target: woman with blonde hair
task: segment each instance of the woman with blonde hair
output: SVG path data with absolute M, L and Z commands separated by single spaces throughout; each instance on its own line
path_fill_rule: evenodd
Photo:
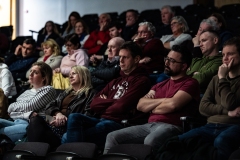
M 96 92 L 92 89 L 90 73 L 87 67 L 81 66 L 73 66 L 71 70 L 69 75 L 70 83 L 70 87 L 63 92 L 64 93 L 59 94 L 58 98 L 47 105 L 46 112 L 47 117 L 51 116 L 53 117 L 46 121 L 40 117 L 37 116 L 32 118 L 27 132 L 28 141 L 33 142 L 44 142 L 49 143 L 52 149 L 54 149 L 61 144 L 61 140 L 62 136 L 66 131 L 67 118 L 70 113 L 79 113 L 84 114 L 90 116 L 94 116 L 90 109 L 90 104 Z
M 37 60 L 37 62 L 44 62 L 49 65 L 52 69 L 53 70 L 60 67 L 61 61 L 63 57 L 60 54 L 60 50 L 59 46 L 56 42 L 56 41 L 52 39 L 48 39 L 48 40 L 42 43 L 41 46 L 43 50 L 44 54 L 44 55 Z M 28 79 L 30 72 L 30 70 L 28 70 L 27 74 L 26 72 L 26 76 Z

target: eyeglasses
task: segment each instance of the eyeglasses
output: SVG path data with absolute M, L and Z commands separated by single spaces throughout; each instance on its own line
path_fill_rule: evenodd
M 179 22 L 172 22 L 171 25 L 172 26 L 177 24 Z
M 164 62 L 168 61 L 174 64 L 175 63 L 185 63 L 183 62 L 179 62 L 177 61 L 172 58 L 166 57 L 164 57 Z

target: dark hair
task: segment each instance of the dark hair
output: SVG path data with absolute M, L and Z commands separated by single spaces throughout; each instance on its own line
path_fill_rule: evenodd
M 137 17 L 139 16 L 139 12 L 138 11 L 133 9 L 130 9 L 125 12 L 127 13 L 128 12 L 132 12 L 136 18 Z
M 109 29 L 115 27 L 118 29 L 118 30 L 123 28 L 122 24 L 117 21 L 112 21 L 109 25 Z
M 134 59 L 136 56 L 140 56 L 141 58 L 142 54 L 142 50 L 139 45 L 134 42 L 130 41 L 128 41 L 124 43 L 120 48 L 120 50 L 123 49 L 129 50 L 131 54 L 131 55 Z
M 88 34 L 89 34 L 89 29 L 85 22 L 83 21 L 85 20 L 79 19 L 78 19 L 75 24 L 74 27 L 75 27 L 78 22 L 82 23 L 83 29 L 83 33 Z
M 218 48 L 221 41 L 220 37 L 218 32 L 214 30 L 208 30 L 201 32 L 201 34 L 200 35 L 206 32 L 208 32 L 218 39 L 218 42 L 217 44 Z
M 225 46 L 232 45 L 236 46 L 238 52 L 240 55 L 240 44 L 239 46 L 240 42 L 240 37 L 234 37 L 230 39 L 224 42 L 226 43 L 223 44 L 223 49 Z
M 29 39 L 25 39 L 23 43 L 30 44 L 32 45 L 33 50 L 35 50 L 36 46 L 36 41 L 34 39 L 30 38 Z
M 79 47 L 78 48 L 82 47 L 81 46 L 78 35 L 75 33 L 68 35 L 64 38 L 65 43 L 67 43 L 69 41 L 74 45 L 78 45 Z
M 42 77 L 45 77 L 44 84 L 45 85 L 51 85 L 53 75 L 52 68 L 47 64 L 43 62 L 36 62 L 31 65 L 33 66 L 37 66 L 41 69 L 40 70 Z
M 225 20 L 223 16 L 221 14 L 217 13 L 214 13 L 210 15 L 214 17 L 218 20 L 218 24 L 219 22 L 222 23 L 222 27 L 221 25 L 220 29 L 226 29 L 227 25 Z
M 191 65 L 192 59 L 192 55 L 190 51 L 185 47 L 180 45 L 173 45 L 171 50 L 172 50 L 181 54 L 181 61 L 187 64 L 187 68 Z
M 79 13 L 75 11 L 71 12 L 68 18 L 68 25 L 66 29 L 66 32 L 69 33 L 73 27 L 71 26 L 70 17 L 72 16 L 76 18 L 76 20 L 82 19 L 81 18 L 81 17 Z
M 52 21 L 47 21 L 45 24 L 44 28 L 42 32 L 42 34 L 47 34 L 46 31 L 46 27 L 47 23 L 50 23 L 52 26 L 52 32 L 53 32 L 58 35 L 59 35 L 58 29 L 57 28 L 54 22 Z

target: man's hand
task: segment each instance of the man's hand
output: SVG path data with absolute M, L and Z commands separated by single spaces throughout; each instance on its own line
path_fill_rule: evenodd
M 140 63 L 145 63 L 146 64 L 150 62 L 151 60 L 151 58 L 149 57 L 145 57 L 138 62 Z
M 145 98 L 154 99 L 155 97 L 155 91 L 151 90 L 143 97 Z
M 14 53 L 16 56 L 21 55 L 22 46 L 20 45 L 19 44 L 16 48 Z
M 192 41 L 194 45 L 194 47 L 196 47 L 200 45 L 199 39 L 199 35 L 196 35 L 192 40 Z
M 97 43 L 97 45 L 103 45 L 103 42 L 100 40 L 98 40 Z
M 107 99 L 107 96 L 103 94 L 99 96 L 101 97 L 99 98 L 106 99 Z
M 233 117 L 240 117 L 240 107 L 237 107 L 236 109 L 232 111 L 228 111 L 228 116 Z
M 108 22 L 104 22 L 100 24 L 100 31 L 105 31 L 106 30 L 108 26 Z
M 229 72 L 230 69 L 234 60 L 232 59 L 229 64 L 222 64 L 219 68 L 218 73 L 218 77 L 219 79 L 224 78 L 226 77 Z

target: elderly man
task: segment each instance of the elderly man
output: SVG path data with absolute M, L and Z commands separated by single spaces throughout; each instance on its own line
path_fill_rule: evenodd
M 153 71 L 163 72 L 164 68 L 164 58 L 166 51 L 160 39 L 156 38 L 154 38 L 156 31 L 155 27 L 153 26 L 151 22 L 143 22 L 139 24 L 137 35 L 134 40 L 134 42 L 138 44 L 142 49 L 143 53 L 142 58 L 139 63 L 140 63 L 140 65 L 144 67 L 150 74 L 154 72 Z
M 95 89 L 99 91 L 105 87 L 105 85 L 113 79 L 118 77 L 120 72 L 119 60 L 119 56 L 120 47 L 123 45 L 124 41 L 121 37 L 115 37 L 111 39 L 108 44 L 108 52 L 107 59 L 102 61 L 98 67 L 93 71 L 91 72 L 91 76 L 92 84 Z
M 165 7 L 164 5 L 161 9 L 161 14 L 162 24 L 156 27 L 157 32 L 156 33 L 156 37 L 162 38 L 161 37 L 164 35 L 171 35 L 172 33 L 171 27 L 170 22 L 171 24 L 171 19 L 174 17 L 175 13 L 172 8 L 171 6 L 167 5 Z
M 187 74 L 191 76 L 197 80 L 199 82 L 200 86 L 201 94 L 205 94 L 204 93 L 207 87 L 213 76 L 217 74 L 218 68 L 222 63 L 222 55 L 218 53 L 219 41 L 219 37 L 217 33 L 217 32 L 209 30 L 210 31 L 205 31 L 200 34 L 200 48 L 203 55 L 203 57 L 201 58 L 193 58 L 192 62 L 187 72 Z

